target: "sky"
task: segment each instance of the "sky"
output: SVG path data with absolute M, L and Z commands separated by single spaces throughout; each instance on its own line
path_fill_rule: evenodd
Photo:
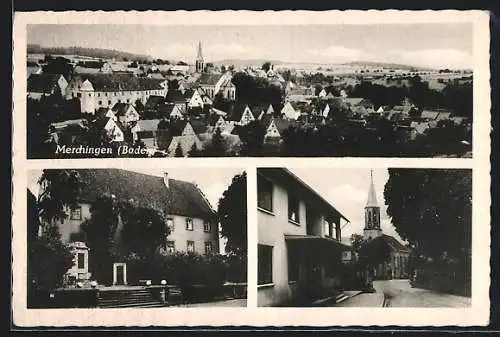
M 370 169 L 350 168 L 290 168 L 288 169 L 316 191 L 332 205 L 350 221 L 342 230 L 342 237 L 350 237 L 352 233 L 363 234 L 364 222 L 364 208 L 367 201 L 370 182 Z M 381 228 L 385 234 L 393 236 L 402 241 L 391 222 L 390 218 L 386 212 L 387 208 L 383 194 L 385 184 L 389 177 L 387 168 L 373 168 L 373 179 L 376 193 L 377 201 L 380 207 Z
M 201 168 L 169 168 L 164 170 L 158 169 L 135 169 L 132 171 L 159 176 L 163 176 L 163 172 L 167 171 L 170 178 L 180 180 L 191 182 L 195 182 L 204 194 L 212 206 L 214 210 L 217 210 L 219 200 L 223 193 L 231 183 L 232 179 L 235 175 L 243 172 L 243 169 L 229 168 L 215 168 L 203 167 Z M 42 173 L 42 170 L 32 170 L 28 172 L 28 187 L 36 197 L 38 194 L 39 188 L 37 182 Z M 225 241 L 220 238 L 220 249 L 221 253 L 224 252 L 224 247 Z
M 325 63 L 335 64 L 356 61 L 368 61 L 398 63 L 422 67 L 464 69 L 473 67 L 472 38 L 472 23 L 413 23 L 411 24 L 375 24 L 288 25 L 272 26 L 260 25 L 224 26 L 180 26 L 116 25 L 65 25 L 59 24 L 29 25 L 27 31 L 28 43 L 51 47 L 56 46 L 60 47 L 75 46 L 111 49 L 147 55 L 157 58 L 181 60 L 191 63 L 195 60 L 197 44 L 201 40 L 205 62 L 229 59 L 262 59 L 288 62 Z

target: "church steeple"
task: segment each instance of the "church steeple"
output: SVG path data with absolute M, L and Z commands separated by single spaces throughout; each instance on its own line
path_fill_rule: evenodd
M 373 172 L 374 171 L 370 170 L 370 184 L 368 194 L 367 202 L 365 208 L 365 220 L 364 235 L 365 239 L 372 239 L 377 237 L 381 235 L 382 231 L 380 227 L 380 208 L 377 201 L 374 183 L 373 182 Z
M 370 170 L 370 178 L 371 178 L 368 196 L 367 202 L 365 207 L 378 207 L 378 205 L 376 197 L 375 189 L 373 181 L 373 170 Z
M 202 50 L 201 41 L 199 41 L 197 52 L 197 56 L 195 61 L 196 71 L 197 72 L 203 72 L 204 68 L 204 61 L 202 53 Z

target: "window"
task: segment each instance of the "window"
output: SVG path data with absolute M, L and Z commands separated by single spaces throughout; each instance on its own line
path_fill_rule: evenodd
M 111 100 L 108 100 L 108 105 L 111 105 Z
M 272 200 L 273 194 L 273 185 L 271 182 L 264 178 L 260 176 L 258 176 L 257 181 L 258 203 L 258 207 L 272 212 L 273 208 L 273 204 Z
M 97 96 L 100 97 L 100 93 L 97 93 Z
M 293 196 L 289 194 L 288 197 L 288 219 L 294 222 L 298 223 L 300 222 L 299 209 L 299 200 Z
M 101 105 L 102 105 L 102 101 L 98 101 L 98 104 Z
M 167 253 L 174 253 L 175 251 L 175 242 L 173 241 L 167 241 L 166 244 L 166 249 Z
M 92 94 L 91 93 L 87 94 L 90 96 L 88 97 L 92 97 Z
M 121 100 L 119 98 L 118 103 L 121 103 Z
M 194 242 L 195 241 L 187 241 L 187 252 L 193 252 L 195 251 Z
M 191 231 L 193 231 L 193 220 L 191 218 L 187 218 L 186 221 L 186 230 Z
M 263 245 L 258 244 L 258 285 L 273 283 L 272 266 L 273 259 L 272 255 L 273 251 L 273 246 Z
M 83 253 L 77 253 L 77 268 L 80 269 L 85 269 L 85 254 Z
M 205 241 L 205 254 L 211 254 L 213 249 L 212 244 L 212 242 L 211 241 L 207 241 L 206 243 Z
M 72 209 L 70 215 L 70 220 L 82 220 L 81 211 L 81 207 L 77 207 L 77 208 Z
M 204 230 L 204 232 L 208 232 L 207 233 L 211 232 L 211 226 L 210 222 L 204 222 L 203 226 Z
M 174 223 L 174 219 L 172 218 L 168 218 L 166 221 L 167 228 L 171 229 L 170 230 L 170 232 L 173 232 L 175 227 Z
M 126 102 L 129 103 L 130 103 L 130 99 L 127 99 Z
M 81 93 L 77 93 L 77 97 L 80 98 L 81 98 Z
M 297 281 L 299 277 L 300 263 L 299 256 L 297 252 L 288 248 L 288 281 Z
M 106 92 L 105 94 L 106 98 L 108 94 Z

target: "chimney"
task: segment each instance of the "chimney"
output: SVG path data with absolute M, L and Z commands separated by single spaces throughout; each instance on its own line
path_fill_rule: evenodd
M 163 180 L 166 187 L 169 188 L 169 181 L 168 172 L 164 172 L 164 175 Z

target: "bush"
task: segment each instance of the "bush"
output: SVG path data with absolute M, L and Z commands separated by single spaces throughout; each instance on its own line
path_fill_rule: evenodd
M 46 299 L 49 292 L 53 289 L 63 285 L 63 277 L 68 270 L 73 266 L 73 254 L 70 248 L 65 245 L 60 241 L 48 235 L 44 236 L 29 243 L 28 256 L 28 307 L 43 305 L 43 303 L 38 303 L 42 299 Z
M 153 284 L 158 284 L 164 279 L 170 285 L 175 285 L 181 288 L 181 289 L 186 300 L 204 300 L 218 296 L 223 293 L 223 286 L 226 279 L 228 267 L 224 256 L 216 254 L 212 255 L 202 255 L 195 253 L 177 252 L 170 254 L 159 252 L 147 258 L 133 254 L 129 255 L 126 260 L 128 271 L 128 277 L 131 284 L 137 284 L 140 279 L 151 279 Z

